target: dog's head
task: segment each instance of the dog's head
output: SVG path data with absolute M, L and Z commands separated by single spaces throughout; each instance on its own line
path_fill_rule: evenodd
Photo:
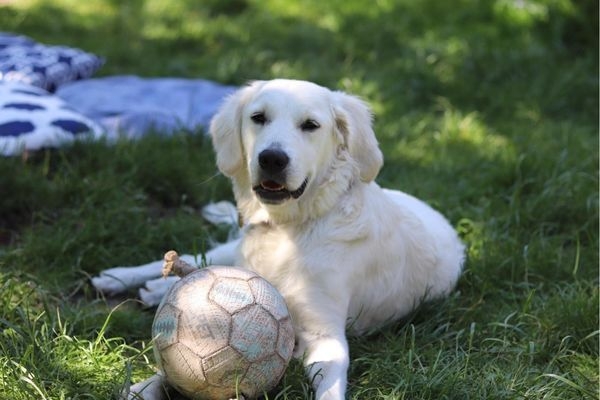
M 271 210 L 279 209 L 293 202 L 302 202 L 307 197 L 316 195 L 320 188 L 324 190 L 325 183 L 343 179 L 368 182 L 374 179 L 378 173 L 383 161 L 371 124 L 371 114 L 367 106 L 359 99 L 341 92 L 334 92 L 310 82 L 290 80 L 255 81 L 229 97 L 213 120 L 210 129 L 219 169 L 233 180 L 237 198 L 252 196 L 263 206 Z M 342 179 L 339 169 L 347 171 Z

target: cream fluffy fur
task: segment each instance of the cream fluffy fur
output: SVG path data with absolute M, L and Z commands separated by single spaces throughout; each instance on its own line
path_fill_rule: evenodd
M 402 192 L 382 189 L 373 181 L 383 162 L 372 127 L 370 110 L 362 101 L 345 93 L 332 91 L 309 82 L 290 80 L 257 81 L 241 89 L 227 100 L 211 124 L 211 132 L 219 169 L 231 179 L 238 209 L 246 225 L 241 240 L 209 253 L 207 258 L 219 263 L 233 263 L 256 271 L 276 286 L 286 299 L 294 322 L 297 339 L 295 354 L 303 359 L 318 400 L 341 400 L 345 398 L 349 357 L 346 328 L 357 334 L 405 315 L 425 300 L 446 295 L 453 289 L 461 271 L 464 249 L 455 232 L 443 216 L 421 201 Z M 287 155 L 287 163 L 274 179 L 259 160 L 266 149 Z M 290 196 L 281 200 L 263 199 L 255 189 L 267 186 L 267 197 L 272 191 L 295 192 L 305 183 L 305 189 L 299 197 Z

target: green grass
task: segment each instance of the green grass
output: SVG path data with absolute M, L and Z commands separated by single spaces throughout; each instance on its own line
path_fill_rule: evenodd
M 234 85 L 248 80 L 281 77 L 306 79 L 365 97 L 376 113 L 375 128 L 387 161 L 377 181 L 420 196 L 447 214 L 468 246 L 468 262 L 456 292 L 449 299 L 424 306 L 404 321 L 380 329 L 367 337 L 350 339 L 352 361 L 349 378 L 349 399 L 598 399 L 599 360 L 598 221 L 598 3 L 592 0 L 465 0 L 379 1 L 249 0 L 211 1 L 23 0 L 0 5 L 0 27 L 49 43 L 76 46 L 106 56 L 107 62 L 98 75 L 127 74 L 207 78 Z M 0 158 L 0 399 L 113 399 L 129 379 L 138 380 L 154 372 L 149 339 L 153 312 L 135 302 L 101 298 L 89 286 L 88 277 L 110 266 L 136 264 L 159 258 L 165 250 L 202 252 L 211 237 L 223 238 L 223 232 L 206 225 L 198 213 L 203 204 L 232 197 L 227 180 L 217 174 L 209 141 L 202 136 L 183 133 L 171 139 L 152 136 L 135 143 L 81 143 L 62 150 L 42 151 L 27 158 Z M 300 365 L 293 363 L 272 399 L 305 399 L 311 396 Z

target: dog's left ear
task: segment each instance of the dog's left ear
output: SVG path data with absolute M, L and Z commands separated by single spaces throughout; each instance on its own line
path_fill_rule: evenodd
M 360 172 L 360 179 L 364 182 L 369 182 L 375 179 L 383 164 L 383 156 L 375 136 L 372 126 L 372 115 L 368 106 L 360 99 L 342 92 L 334 92 L 335 102 L 334 107 L 334 112 L 337 126 L 343 136 L 349 152 L 353 159 L 357 162 Z

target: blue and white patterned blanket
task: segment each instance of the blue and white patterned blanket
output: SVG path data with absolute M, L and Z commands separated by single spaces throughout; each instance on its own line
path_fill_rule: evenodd
M 134 139 L 149 133 L 168 135 L 179 132 L 196 132 L 207 129 L 210 120 L 225 97 L 233 92 L 236 88 L 201 79 L 157 78 L 143 78 L 135 76 L 116 76 L 93 79 L 88 78 L 105 62 L 102 58 L 82 50 L 60 46 L 45 46 L 23 36 L 0 32 L 0 155 L 9 156 L 48 147 L 59 147 L 79 138 L 105 138 L 111 141 L 121 138 Z

